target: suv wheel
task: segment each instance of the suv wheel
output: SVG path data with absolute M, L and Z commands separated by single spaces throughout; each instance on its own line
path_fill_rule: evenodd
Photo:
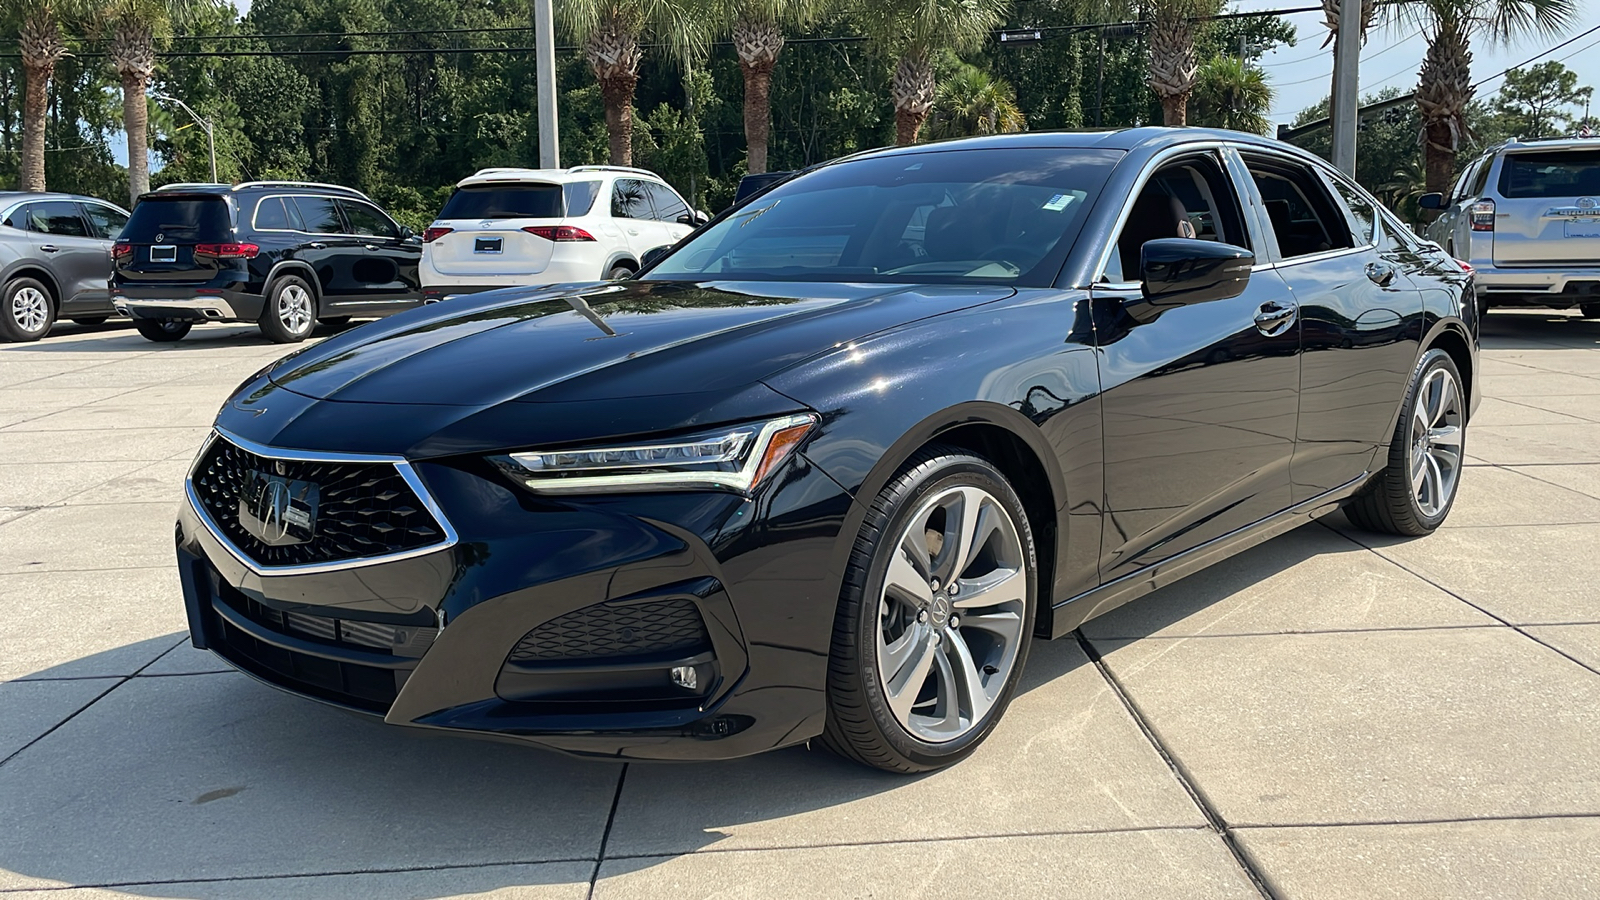
M 316 323 L 317 302 L 312 288 L 303 278 L 293 275 L 285 275 L 274 281 L 268 295 L 268 299 L 259 322 L 262 333 L 269 339 L 278 343 L 294 343 L 302 341 L 310 335 Z
M 136 319 L 135 323 L 137 329 L 142 336 L 148 340 L 156 342 L 167 343 L 181 341 L 192 329 L 193 322 L 171 319 Z
M 1600 302 L 1583 303 L 1579 307 L 1579 311 L 1584 318 L 1595 319 L 1600 319 Z
M 6 284 L 3 293 L 3 310 L 0 315 L 0 338 L 13 342 L 26 342 L 39 340 L 49 331 L 55 319 L 54 303 L 47 288 L 35 278 L 19 277 Z
M 607 280 L 620 280 L 630 277 L 635 274 L 635 269 L 625 264 L 620 263 L 613 266 L 606 275 Z

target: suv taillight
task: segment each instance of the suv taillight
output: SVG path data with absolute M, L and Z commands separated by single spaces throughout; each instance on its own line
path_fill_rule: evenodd
M 257 244 L 249 243 L 201 243 L 194 246 L 194 255 L 199 256 L 204 256 L 222 259 L 240 258 L 245 259 L 252 259 L 258 256 L 260 248 Z
M 1493 200 L 1481 200 L 1470 206 L 1470 227 L 1473 232 L 1492 232 L 1494 228 L 1495 204 Z
M 120 260 L 132 257 L 133 253 L 133 246 L 129 243 L 119 242 L 115 243 L 111 251 L 111 256 L 113 260 Z
M 531 226 L 525 227 L 521 230 L 553 242 L 570 242 L 595 241 L 594 237 L 584 229 L 575 226 L 565 225 L 558 226 Z
M 445 227 L 433 226 L 425 229 L 423 239 L 425 243 L 431 243 L 452 232 L 453 228 Z

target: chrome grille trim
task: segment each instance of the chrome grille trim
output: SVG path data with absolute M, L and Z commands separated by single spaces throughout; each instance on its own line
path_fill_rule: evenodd
M 313 574 L 359 568 L 427 555 L 451 548 L 459 541 L 457 533 L 407 459 L 398 455 L 308 451 L 272 447 L 247 440 L 219 427 L 215 427 L 197 452 L 184 482 L 186 501 L 206 530 L 235 560 L 253 572 L 262 575 L 284 575 Z M 284 566 L 263 565 L 254 561 L 228 538 L 211 518 L 195 491 L 194 476 L 218 437 L 243 450 L 261 457 L 288 461 L 334 463 L 376 463 L 393 465 L 438 525 L 443 539 L 437 543 L 396 553 L 338 561 Z

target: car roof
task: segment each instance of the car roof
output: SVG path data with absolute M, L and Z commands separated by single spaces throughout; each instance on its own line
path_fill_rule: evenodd
M 602 165 L 580 165 L 562 169 L 538 169 L 519 167 L 496 167 L 483 169 L 459 181 L 457 187 L 499 183 L 536 182 L 562 184 L 593 179 L 597 176 L 624 176 L 662 182 L 662 178 L 657 174 L 648 170 L 633 167 Z
M 1600 139 L 1575 137 L 1538 140 L 1525 142 L 1515 138 L 1496 148 L 1491 152 L 1518 152 L 1548 150 L 1581 149 L 1600 149 Z
M 0 191 L 0 205 L 7 205 L 17 202 L 29 200 L 77 200 L 116 205 L 96 197 L 58 192 L 34 192 L 12 191 Z
M 339 185 L 304 181 L 286 181 L 276 180 L 247 182 L 235 184 L 213 183 L 175 183 L 161 186 L 141 196 L 141 200 L 150 197 L 177 194 L 208 194 L 220 196 L 248 192 L 273 191 L 295 191 L 309 193 L 324 193 L 355 198 L 371 202 L 371 198 L 357 189 Z

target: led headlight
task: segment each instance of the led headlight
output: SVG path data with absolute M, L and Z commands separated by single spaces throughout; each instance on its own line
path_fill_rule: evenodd
M 502 458 L 502 465 L 529 488 L 540 493 L 590 493 L 651 490 L 720 489 L 749 493 L 783 462 L 816 423 L 816 416 L 807 414 L 720 428 L 671 439 L 558 450 L 517 452 Z

